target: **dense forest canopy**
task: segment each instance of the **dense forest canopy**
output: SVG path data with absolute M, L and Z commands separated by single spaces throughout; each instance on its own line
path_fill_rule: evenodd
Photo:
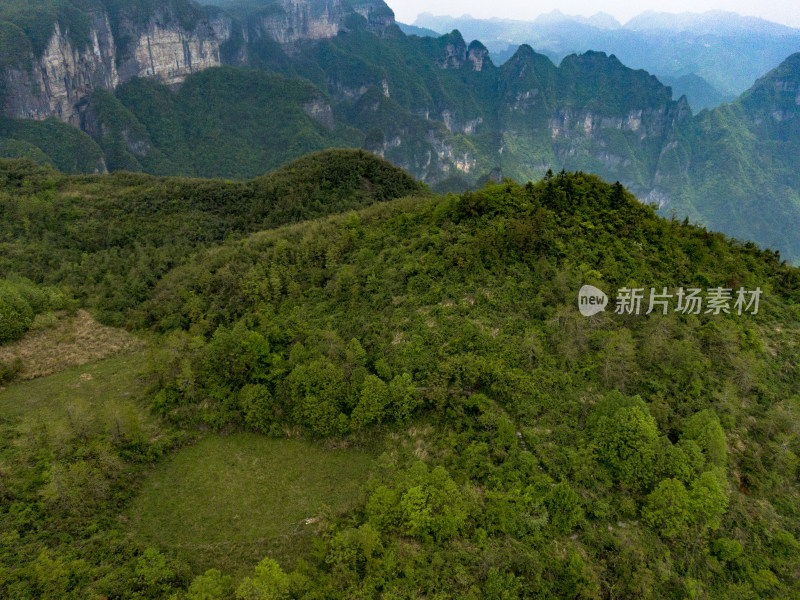
M 0 395 L 0 593 L 10 598 L 594 598 L 797 598 L 800 548 L 798 477 L 800 273 L 775 254 L 676 219 L 663 219 L 624 189 L 582 172 L 550 174 L 537 183 L 493 182 L 474 192 L 437 196 L 384 161 L 358 151 L 330 151 L 310 156 L 260 179 L 247 182 L 153 178 L 145 175 L 68 176 L 21 161 L 2 162 L 2 302 L 31 306 L 24 318 L 86 306 L 107 323 L 122 324 L 148 341 L 149 352 L 85 368 L 96 375 L 73 388 L 59 379 L 12 383 Z M 286 545 L 248 536 L 248 528 L 276 517 L 262 498 L 277 498 L 263 478 L 227 497 L 217 481 L 257 476 L 263 447 L 315 481 L 339 477 L 343 488 L 363 491 L 284 524 Z M 578 311 L 578 290 L 589 283 L 614 298 L 620 288 L 763 290 L 758 312 L 618 314 L 610 309 L 586 318 Z M 213 544 L 179 525 L 200 488 L 226 517 L 191 526 L 217 528 Z M 195 445 L 225 453 L 207 461 L 223 471 L 205 472 Z M 315 451 L 352 453 L 328 467 Z

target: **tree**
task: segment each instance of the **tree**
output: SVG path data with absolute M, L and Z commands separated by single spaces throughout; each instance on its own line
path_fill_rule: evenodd
M 665 479 L 659 483 L 655 489 L 648 495 L 642 511 L 642 515 L 646 523 L 655 529 L 663 536 L 669 538 L 675 537 L 683 533 L 690 520 L 692 512 L 692 503 L 689 495 L 683 483 L 676 479 Z
M 139 588 L 152 597 L 163 597 L 171 587 L 172 580 L 174 577 L 174 573 L 168 564 L 166 559 L 159 551 L 154 548 L 147 548 L 142 555 L 138 558 L 135 569 L 135 577 Z
M 68 595 L 70 586 L 70 577 L 72 574 L 68 565 L 60 555 L 53 558 L 50 550 L 43 550 L 32 564 L 40 594 L 39 598 L 50 600 L 59 600 Z
M 710 471 L 703 473 L 693 482 L 690 495 L 691 499 L 693 520 L 703 529 L 718 529 L 720 525 L 722 516 L 727 509 L 728 499 L 723 489 L 720 475 Z
M 665 436 L 661 436 L 656 443 L 654 466 L 655 470 L 655 477 L 658 479 L 675 478 L 687 484 L 694 476 L 696 471 L 692 468 L 691 461 L 685 449 L 679 445 L 675 445 Z
M 251 578 L 245 578 L 236 590 L 236 600 L 282 600 L 289 597 L 289 578 L 282 570 L 276 561 L 270 558 L 265 558 L 255 568 L 255 576 Z
M 329 544 L 327 555 L 325 559 L 327 563 L 341 570 L 355 572 L 363 577 L 371 563 L 380 555 L 383 550 L 380 534 L 372 525 L 366 523 L 357 528 L 348 528 L 334 536 Z
M 250 384 L 243 387 L 239 393 L 239 403 L 244 413 L 245 424 L 250 428 L 263 433 L 269 432 L 270 426 L 273 422 L 275 417 L 274 413 L 275 409 L 273 398 L 268 387 L 260 384 L 254 385 Z
M 718 538 L 712 543 L 711 548 L 713 554 L 720 560 L 726 562 L 732 561 L 738 558 L 743 552 L 743 545 L 737 540 L 726 538 Z
M 34 315 L 33 310 L 23 297 L 14 289 L 3 282 L 0 286 L 0 343 L 14 341 L 22 337 L 32 324 Z
M 374 490 L 369 499 L 366 506 L 366 513 L 368 522 L 379 531 L 386 531 L 399 524 L 401 518 L 401 514 L 399 506 L 399 496 L 396 491 L 382 484 Z
M 597 404 L 590 424 L 599 460 L 607 465 L 615 477 L 627 485 L 644 490 L 652 484 L 658 436 L 657 426 L 647 407 L 639 397 L 627 399 L 617 392 L 613 392 Z
M 483 598 L 486 600 L 514 600 L 518 598 L 521 587 L 521 581 L 512 573 L 503 573 L 496 567 L 492 567 L 487 574 L 483 589 Z
M 560 534 L 566 534 L 579 524 L 583 518 L 583 511 L 578 494 L 574 492 L 566 481 L 562 481 L 554 486 L 546 496 L 543 501 L 548 510 L 552 527 Z
M 432 538 L 437 541 L 451 538 L 459 532 L 466 521 L 466 507 L 460 491 L 444 467 L 438 466 L 423 477 L 423 481 L 407 490 L 400 501 L 406 529 L 410 535 L 425 540 Z
M 228 395 L 230 389 L 238 389 L 250 382 L 258 382 L 266 373 L 270 358 L 270 349 L 269 344 L 260 333 L 248 330 L 242 322 L 230 329 L 221 326 L 216 330 L 209 344 L 205 349 L 202 370 L 202 378 L 207 389 L 213 396 Z
M 394 377 L 389 384 L 389 393 L 391 408 L 395 419 L 404 422 L 408 420 L 416 408 L 419 402 L 418 396 L 414 388 L 413 380 L 411 375 L 407 373 L 403 373 Z
M 322 358 L 296 367 L 287 379 L 293 413 L 298 422 L 308 427 L 317 435 L 330 435 L 336 431 L 340 424 L 341 411 L 346 397 L 345 380 L 343 372 L 327 359 Z
M 606 388 L 625 390 L 629 382 L 630 375 L 635 369 L 637 352 L 636 345 L 629 329 L 622 329 L 609 334 L 608 339 L 602 350 L 599 359 L 599 373 Z
M 374 375 L 368 375 L 363 383 L 359 396 L 359 401 L 351 416 L 351 421 L 354 428 L 359 429 L 371 424 L 381 422 L 385 415 L 387 406 L 390 400 L 389 389 L 384 381 Z
M 727 446 L 724 431 L 715 412 L 708 408 L 695 414 L 687 420 L 681 437 L 695 442 L 703 451 L 708 462 L 715 466 L 724 467 L 727 461 Z
M 233 581 L 232 577 L 223 575 L 218 569 L 212 569 L 194 578 L 187 592 L 186 596 L 187 600 L 224 600 L 230 597 L 233 590 Z

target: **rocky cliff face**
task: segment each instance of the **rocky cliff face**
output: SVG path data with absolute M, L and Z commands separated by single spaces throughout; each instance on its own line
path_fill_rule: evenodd
M 312 3 L 301 0 L 281 0 L 258 16 L 255 31 L 256 36 L 263 35 L 283 45 L 292 45 L 303 39 L 317 40 L 329 38 L 337 35 L 342 25 L 341 19 L 342 11 L 341 0 L 328 0 Z
M 222 15 L 212 19 L 202 19 L 193 30 L 187 30 L 177 23 L 167 18 L 152 18 L 141 30 L 133 32 L 136 40 L 129 52 L 122 58 L 120 72 L 123 82 L 135 77 L 153 77 L 169 85 L 181 83 L 189 74 L 222 64 L 220 46 L 230 39 L 233 25 L 231 19 Z
M 524 178 L 548 168 L 589 171 L 612 181 L 618 180 L 642 198 L 656 190 L 651 199 L 662 204 L 669 201 L 663 179 L 674 177 L 676 164 L 682 160 L 682 149 L 678 147 L 677 130 L 693 118 L 685 97 L 675 102 L 666 87 L 644 72 L 627 69 L 614 57 L 599 53 L 589 53 L 567 57 L 558 68 L 546 57 L 535 53 L 530 47 L 522 46 L 515 55 L 501 67 L 494 105 L 498 107 L 497 129 L 504 133 L 496 161 L 513 177 Z M 603 88 L 616 90 L 612 93 L 596 93 Z
M 381 0 L 274 0 L 255 13 L 247 13 L 246 37 L 251 40 L 265 38 L 278 43 L 290 54 L 294 54 L 300 42 L 333 38 L 348 27 L 351 19 L 356 16 L 365 19 L 366 28 L 374 33 L 382 33 L 394 23 L 394 12 Z
M 53 117 L 76 125 L 80 125 L 79 104 L 96 89 L 114 90 L 119 84 L 136 77 L 154 77 L 168 84 L 181 83 L 190 73 L 221 64 L 220 46 L 231 37 L 232 20 L 223 16 L 212 19 L 200 19 L 192 29 L 185 28 L 170 11 L 162 7 L 142 23 L 124 23 L 120 33 L 130 42 L 121 50 L 114 36 L 107 11 L 98 8 L 90 12 L 89 43 L 77 45 L 58 21 L 53 24 L 53 35 L 41 56 L 29 56 L 28 65 L 13 65 L 0 72 L 0 79 L 4 88 L 3 111 L 7 116 L 40 120 Z
M 52 37 L 41 56 L 29 55 L 25 64 L 11 65 L 0 70 L 0 87 L 3 91 L 2 112 L 9 117 L 41 120 L 52 117 L 80 126 L 80 104 L 96 89 L 113 90 L 120 84 L 137 77 L 155 78 L 168 85 L 181 84 L 189 74 L 226 63 L 242 63 L 246 61 L 245 45 L 254 37 L 266 37 L 290 50 L 300 42 L 331 38 L 347 27 L 348 20 L 355 17 L 365 19 L 368 29 L 379 33 L 394 23 L 394 14 L 382 0 L 275 0 L 251 20 L 246 18 L 237 19 L 220 11 L 204 10 L 190 3 L 165 2 L 150 14 L 134 18 L 118 17 L 113 28 L 108 11 L 100 7 L 87 12 L 90 20 L 89 42 L 77 44 L 60 22 L 54 22 Z M 239 51 L 225 57 L 223 47 L 235 37 L 239 40 Z M 187 11 L 195 17 L 188 24 L 185 15 Z
M 107 14 L 100 12 L 91 14 L 90 44 L 82 48 L 75 47 L 67 34 L 58 23 L 54 23 L 54 32 L 43 54 L 38 58 L 30 57 L 31 68 L 21 65 L 8 66 L 0 75 L 4 88 L 3 111 L 7 116 L 41 120 L 51 116 L 77 125 L 77 104 L 88 94 L 97 88 L 113 89 L 119 82 L 119 75 L 116 65 L 116 49 Z
M 438 54 L 434 59 L 437 65 L 443 69 L 468 69 L 481 72 L 485 67 L 492 65 L 488 50 L 483 44 L 476 40 L 467 45 L 464 39 L 457 30 L 437 40 L 441 47 Z

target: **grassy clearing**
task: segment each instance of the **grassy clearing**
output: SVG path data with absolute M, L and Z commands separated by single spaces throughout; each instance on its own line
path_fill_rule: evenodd
M 182 450 L 170 460 L 159 466 L 146 483 L 129 511 L 130 530 L 139 541 L 175 552 L 198 572 L 213 567 L 232 573 L 244 573 L 268 554 L 287 567 L 310 550 L 312 537 L 321 516 L 327 513 L 342 513 L 356 506 L 362 499 L 362 490 L 372 463 L 372 456 L 353 450 L 326 450 L 304 441 L 271 439 L 253 434 L 238 434 L 229 436 L 209 436 L 196 445 Z
M 0 347 L 0 361 L 10 364 L 18 358 L 23 362 L 19 379 L 32 379 L 56 373 L 72 366 L 88 364 L 113 355 L 142 349 L 145 345 L 142 341 L 123 330 L 104 326 L 95 321 L 88 312 L 81 310 L 73 316 L 52 317 L 53 322 L 31 331 L 17 342 Z
M 16 381 L 0 391 L 0 415 L 7 418 L 26 420 L 44 418 L 51 423 L 66 416 L 72 404 L 88 404 L 96 414 L 102 413 L 115 406 L 132 405 L 134 400 L 140 400 L 144 393 L 141 376 L 147 361 L 146 352 L 137 352 L 100 360 L 89 364 L 69 367 L 56 374 L 28 381 Z
M 0 391 L 0 417 L 5 435 L 19 440 L 31 438 L 34 431 L 46 431 L 48 443 L 56 447 L 66 447 L 75 438 L 111 437 L 122 434 L 149 437 L 157 436 L 160 428 L 143 400 L 144 388 L 140 375 L 146 364 L 146 353 L 139 352 L 113 357 L 86 365 L 70 367 L 56 374 L 28 381 L 18 381 Z

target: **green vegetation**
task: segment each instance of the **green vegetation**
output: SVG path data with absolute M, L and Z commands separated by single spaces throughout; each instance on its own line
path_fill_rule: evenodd
M 73 304 L 58 290 L 38 287 L 27 280 L 15 277 L 7 280 L 0 279 L 0 344 L 18 340 L 29 330 L 36 316 L 43 313 L 67 309 Z
M 132 140 L 150 140 L 156 151 L 151 153 L 147 141 L 141 149 L 132 143 L 125 154 L 141 165 L 138 169 L 159 175 L 180 175 L 214 177 L 255 177 L 310 152 L 331 147 L 358 147 L 361 143 L 361 133 L 335 123 L 331 114 L 329 123 L 323 115 L 317 120 L 308 114 L 315 104 L 325 105 L 326 99 L 317 89 L 305 82 L 262 72 L 216 67 L 194 75 L 176 92 L 154 81 L 134 80 L 117 90 L 118 104 L 107 98 L 97 105 L 98 119 L 112 131 L 108 136 L 122 138 L 123 134 Z M 112 163 L 111 168 L 131 168 L 128 164 L 117 165 Z M 119 115 L 123 112 L 128 116 L 124 120 Z
M 345 19 L 342 35 L 286 49 L 262 30 L 262 19 L 288 18 L 280 2 L 229 0 L 203 7 L 190 0 L 10 0 L 0 8 L 0 67 L 31 68 L 30 58 L 40 56 L 57 23 L 79 49 L 86 46 L 92 21 L 102 9 L 109 17 L 120 67 L 129 56 L 131 39 L 154 17 L 191 32 L 222 11 L 233 21 L 231 37 L 221 47 L 221 62 L 229 66 L 192 74 L 178 91 L 151 80 L 129 80 L 116 90 L 96 90 L 81 106 L 81 123 L 90 136 L 62 123 L 0 120 L 0 157 L 24 157 L 72 174 L 125 170 L 164 176 L 253 178 L 312 151 L 335 147 L 363 148 L 381 155 L 441 191 L 473 189 L 496 167 L 519 182 L 541 177 L 548 169 L 591 172 L 609 181 L 619 180 L 639 196 L 658 202 L 664 212 L 778 250 L 793 263 L 800 261 L 800 244 L 793 224 L 800 214 L 800 183 L 795 166 L 800 159 L 800 115 L 796 101 L 799 53 L 791 56 L 735 101 L 693 116 L 687 104 L 672 100 L 669 89 L 645 71 L 627 68 L 614 56 L 592 51 L 564 57 L 559 66 L 524 44 L 501 66 L 492 65 L 487 49 L 478 41 L 468 44 L 457 30 L 437 38 L 404 35 L 398 27 L 385 25 L 390 9 L 380 1 L 343 3 L 328 17 Z M 679 55 L 720 53 L 719 40 L 710 46 L 686 41 Z M 754 33 L 759 54 L 784 45 Z M 692 69 L 713 70 L 706 55 Z M 325 12 L 316 4 L 304 18 L 313 19 Z M 763 70 L 778 61 L 774 58 L 756 60 Z M 664 48 L 654 48 L 653 55 L 663 56 Z M 367 20 L 352 10 L 368 11 Z M 734 56 L 725 45 L 725 61 Z M 663 63 L 657 73 L 672 72 Z
M 300 440 L 277 440 L 251 434 L 239 434 L 230 436 L 213 436 L 179 452 L 151 474 L 129 510 L 129 528 L 142 543 L 174 552 L 190 564 L 195 573 L 215 567 L 231 574 L 244 575 L 267 554 L 290 566 L 300 558 L 310 558 L 313 534 L 321 517 L 330 518 L 363 505 L 363 487 L 367 480 L 371 459 L 368 454 L 353 450 L 327 450 Z
M 78 46 L 85 45 L 94 9 L 108 12 L 120 67 L 127 60 L 131 39 L 154 17 L 191 32 L 224 9 L 233 23 L 231 36 L 220 48 L 222 66 L 190 75 L 177 91 L 152 80 L 129 80 L 114 91 L 97 90 L 82 102 L 81 124 L 92 137 L 62 123 L 0 120 L 0 157 L 25 157 L 72 174 L 125 170 L 161 176 L 253 178 L 310 152 L 333 147 L 363 148 L 378 154 L 441 191 L 475 189 L 494 168 L 520 182 L 543 176 L 547 169 L 590 172 L 610 181 L 619 180 L 638 196 L 660 203 L 665 216 L 687 217 L 701 225 L 778 250 L 793 263 L 800 261 L 800 241 L 793 225 L 800 215 L 800 182 L 795 166 L 800 160 L 800 115 L 796 101 L 799 54 L 792 56 L 734 101 L 694 116 L 686 103 L 672 100 L 669 89 L 647 72 L 626 67 L 613 55 L 590 51 L 564 57 L 559 66 L 524 44 L 501 66 L 492 65 L 487 49 L 478 41 L 468 43 L 457 30 L 440 37 L 405 36 L 397 26 L 385 26 L 389 8 L 380 1 L 341 3 L 328 17 L 345 21 L 340 35 L 287 49 L 262 30 L 262 19 L 291 23 L 280 2 L 224 1 L 222 7 L 200 6 L 189 0 L 37 0 L 31 3 L 13 0 L 0 9 L 0 64 L 28 69 L 58 22 Z M 304 19 L 321 17 L 324 7 L 313 5 Z M 694 55 L 697 49 L 683 48 L 683 54 Z M 349 11 L 368 11 L 368 19 Z
M 51 159 L 40 149 L 31 143 L 20 140 L 9 138 L 0 140 L 0 157 L 5 158 L 27 159 L 37 164 L 44 166 L 52 163 Z
M 0 60 L 12 59 L 14 63 L 26 60 L 31 51 L 36 58 L 44 52 L 54 32 L 56 22 L 62 34 L 66 34 L 73 45 L 80 49 L 91 44 L 92 14 L 102 10 L 107 11 L 119 51 L 124 53 L 130 40 L 126 34 L 130 30 L 128 23 L 140 25 L 148 21 L 157 9 L 171 13 L 185 29 L 192 30 L 202 14 L 202 10 L 189 0 L 4 0 L 0 12 Z M 11 25 L 22 34 L 14 33 L 12 37 L 6 37 Z
M 665 185 L 676 201 L 665 210 L 676 210 L 710 227 L 743 239 L 751 239 L 763 245 L 779 249 L 792 262 L 800 262 L 800 241 L 793 226 L 800 206 L 800 176 L 796 168 L 800 155 L 800 107 L 796 101 L 797 90 L 800 85 L 800 53 L 791 56 L 778 67 L 763 77 L 749 90 L 733 103 L 702 113 L 681 133 L 680 144 L 666 158 L 670 162 Z
M 303 158 L 264 177 L 247 182 L 153 178 L 148 176 L 121 173 L 108 177 L 70 177 L 20 161 L 0 161 L 0 248 L 0 277 L 17 272 L 38 283 L 61 286 L 97 310 L 104 323 L 123 324 L 125 311 L 143 301 L 160 277 L 185 260 L 197 249 L 262 229 L 360 207 L 375 202 L 422 192 L 423 187 L 397 168 L 362 151 L 331 150 Z
M 700 590 L 709 597 L 728 598 L 731 585 L 747 595 L 791 597 L 796 584 L 791 548 L 797 546 L 796 459 L 797 374 L 789 365 L 797 360 L 798 274 L 773 255 L 675 221 L 662 220 L 617 187 L 582 174 L 563 175 L 523 188 L 507 182 L 459 197 L 397 201 L 343 216 L 266 233 L 202 254 L 164 278 L 141 314 L 141 325 L 169 333 L 155 363 L 155 408 L 176 424 L 254 430 L 273 436 L 298 425 L 311 437 L 371 437 L 419 422 L 434 428 L 414 450 L 388 452 L 371 485 L 364 511 L 331 532 L 318 559 L 291 571 L 289 597 L 414 596 L 415 591 L 482 598 L 504 588 L 510 597 L 602 597 L 613 592 L 633 597 L 682 597 Z M 603 313 L 588 321 L 574 310 L 576 290 L 587 280 L 610 290 L 629 285 L 761 287 L 770 291 L 759 315 L 622 317 Z M 726 552 L 730 539 L 746 550 L 736 559 L 722 564 L 712 551 Z
M 76 128 L 55 119 L 49 119 L 45 121 L 21 120 L 13 120 L 0 116 L 0 158 L 26 158 L 43 165 L 49 165 L 65 173 L 98 173 L 106 171 L 102 150 L 89 136 Z
M 0 20 L 0 68 L 5 68 L 14 65 L 29 65 L 31 56 L 33 52 L 31 44 L 24 31 L 14 24 L 6 21 Z
M 0 392 L 0 580 L 0 589 L 4 598 L 69 598 L 132 597 L 141 584 L 136 580 L 137 548 L 125 541 L 125 533 L 116 515 L 128 503 L 146 466 L 186 440 L 186 434 L 166 430 L 147 410 L 140 373 L 146 363 L 145 354 L 120 356 L 28 382 L 14 384 Z
M 508 179 L 462 195 L 435 196 L 386 163 L 357 151 L 331 151 L 304 159 L 261 179 L 245 182 L 153 178 L 135 174 L 70 178 L 17 160 L 3 163 L 3 274 L 68 288 L 84 305 L 153 339 L 149 356 L 119 357 L 0 391 L 0 596 L 27 598 L 213 599 L 448 598 L 532 599 L 547 598 L 800 598 L 799 377 L 800 273 L 770 252 L 674 219 L 666 221 L 623 189 L 585 173 L 559 174 L 521 187 Z M 613 295 L 619 287 L 763 289 L 759 313 L 622 315 L 609 310 L 586 319 L 576 309 L 577 290 L 587 282 Z M 135 269 L 120 269 L 127 255 L 158 258 Z
M 32 51 L 35 58 L 40 56 L 47 46 L 55 30 L 55 25 L 58 21 L 62 33 L 68 33 L 73 44 L 77 46 L 84 46 L 90 44 L 90 31 L 91 21 L 86 9 L 99 6 L 99 2 L 92 0 L 5 0 L 0 8 L 0 22 L 4 22 L 1 29 L 5 32 L 10 31 L 10 24 L 23 33 L 26 39 L 18 34 L 8 37 L 4 34 L 0 35 L 0 55 L 7 56 L 7 52 L 16 59 L 26 60 L 28 52 Z

